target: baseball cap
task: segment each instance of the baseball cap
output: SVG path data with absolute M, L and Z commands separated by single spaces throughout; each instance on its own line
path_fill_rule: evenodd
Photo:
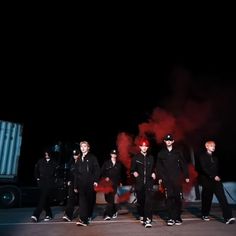
M 110 151 L 110 154 L 116 154 L 117 156 L 117 151 L 118 150 L 114 149 Z
M 80 154 L 79 150 L 73 150 L 73 155 L 76 156 Z
M 172 135 L 170 134 L 168 134 L 164 136 L 164 140 L 167 141 L 173 141 L 174 139 Z

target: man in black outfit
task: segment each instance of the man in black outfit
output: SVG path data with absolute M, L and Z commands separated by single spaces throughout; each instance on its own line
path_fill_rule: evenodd
M 38 222 L 40 215 L 43 210 L 45 210 L 46 214 L 44 221 L 48 221 L 53 218 L 52 217 L 52 213 L 50 205 L 51 200 L 55 186 L 56 178 L 59 167 L 59 166 L 56 161 L 53 160 L 50 156 L 49 151 L 45 151 L 47 152 L 44 152 L 44 157 L 37 162 L 35 166 L 35 177 L 38 183 L 40 190 L 40 196 L 37 208 L 34 211 L 32 217 L 31 215 L 31 220 L 34 222 Z
M 154 161 L 154 157 L 148 152 L 149 144 L 148 140 L 140 140 L 139 144 L 140 152 L 133 156 L 131 163 L 131 173 L 135 179 L 135 190 L 137 201 L 137 205 L 140 222 L 147 228 L 152 227 L 153 204 L 154 186 L 154 181 L 156 178 Z
M 166 204 L 168 212 L 168 218 L 167 225 L 169 226 L 178 225 L 182 224 L 181 214 L 182 208 L 182 187 L 181 178 L 183 173 L 184 178 L 187 183 L 189 182 L 187 166 L 181 151 L 178 150 L 173 147 L 174 139 L 172 135 L 168 133 L 164 138 L 165 147 L 158 153 L 156 167 L 157 173 L 159 176 L 159 184 L 163 183 L 165 189 L 166 199 Z
M 115 196 L 117 192 L 117 188 L 121 183 L 123 170 L 122 165 L 117 159 L 117 150 L 113 149 L 115 150 L 111 150 L 110 155 L 110 159 L 104 162 L 104 163 L 101 169 L 101 177 L 106 179 L 104 180 L 108 182 L 110 181 L 113 189 L 113 192 L 105 193 L 105 199 L 107 203 L 107 205 L 104 212 L 104 220 L 109 220 L 112 218 L 117 218 L 117 215 L 118 211 L 117 206 L 115 202 Z
M 75 206 L 78 202 L 78 193 L 75 193 L 74 188 L 74 183 L 76 168 L 76 164 L 78 161 L 80 157 L 80 153 L 79 150 L 73 150 L 73 155 L 72 159 L 69 163 L 69 170 L 68 181 L 67 180 L 68 189 L 67 204 L 66 206 L 64 216 L 61 218 L 66 221 L 72 221 L 74 216 L 74 210 Z
M 199 157 L 200 169 L 200 183 L 202 186 L 202 210 L 201 208 L 202 214 L 202 219 L 205 221 L 210 221 L 209 214 L 211 207 L 213 195 L 214 193 L 218 200 L 222 209 L 224 219 L 226 224 L 231 224 L 235 222 L 235 218 L 233 218 L 232 214 L 232 210 L 229 205 L 227 201 L 222 183 L 218 173 L 218 160 L 216 156 L 212 154 L 215 150 L 215 146 L 216 146 L 214 141 L 207 141 L 205 144 L 206 152 Z
M 90 152 L 90 144 L 86 141 L 81 141 L 80 144 L 81 157 L 76 164 L 75 181 L 75 191 L 79 193 L 79 213 L 80 219 L 75 223 L 79 226 L 87 226 L 92 216 L 93 211 L 96 201 L 96 193 L 94 188 L 97 187 L 100 175 L 100 167 L 97 159 L 95 155 Z

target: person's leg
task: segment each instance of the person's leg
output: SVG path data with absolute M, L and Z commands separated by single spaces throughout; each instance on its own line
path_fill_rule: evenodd
M 83 223 L 87 224 L 88 222 L 88 204 L 87 195 L 85 191 L 83 190 L 85 189 L 80 189 L 79 192 L 79 213 L 80 219 L 81 219 Z
M 202 216 L 209 216 L 209 215 L 211 208 L 212 201 L 213 197 L 213 182 L 204 182 L 202 185 L 202 191 L 201 196 L 202 200 L 201 209 Z
M 47 191 L 44 189 L 40 189 L 40 196 L 38 204 L 34 211 L 32 216 L 36 217 L 38 222 L 40 215 L 44 208 L 47 196 Z
M 146 196 L 145 195 L 144 211 L 144 218 L 147 219 L 147 218 L 151 220 L 152 222 L 153 206 L 153 198 L 154 192 L 151 190 L 146 190 L 145 194 Z
M 142 217 L 143 219 L 144 215 L 144 211 L 145 197 L 145 192 L 143 191 L 136 191 L 137 203 L 137 208 L 139 217 Z
M 69 186 L 68 193 L 67 204 L 65 210 L 65 216 L 69 218 L 69 220 L 72 220 L 73 219 L 74 205 L 75 207 L 76 193 L 74 191 L 73 186 Z
M 113 200 L 112 202 L 113 198 L 112 193 L 108 193 L 106 194 L 105 195 L 105 199 L 107 203 L 104 213 L 104 219 L 108 220 L 109 218 L 110 220 L 113 214 Z
M 216 197 L 218 200 L 222 209 L 223 216 L 226 221 L 231 218 L 232 218 L 232 210 L 229 204 L 228 203 L 226 196 L 224 191 L 222 182 L 217 182 L 215 185 L 214 194 L 215 192 Z

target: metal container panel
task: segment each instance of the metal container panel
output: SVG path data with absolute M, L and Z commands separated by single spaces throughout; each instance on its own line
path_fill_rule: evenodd
M 22 125 L 18 123 L 14 123 L 0 120 L 0 178 L 8 179 L 12 179 L 16 177 L 18 173 L 18 166 L 21 148 L 22 139 L 23 125 Z

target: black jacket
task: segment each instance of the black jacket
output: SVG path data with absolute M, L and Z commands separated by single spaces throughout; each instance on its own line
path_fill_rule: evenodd
M 199 171 L 200 175 L 210 179 L 214 179 L 216 175 L 217 177 L 218 175 L 218 161 L 217 157 L 206 152 L 207 153 L 203 153 L 205 154 L 200 155 L 199 160 L 200 167 Z
M 109 178 L 113 184 L 114 189 L 115 188 L 121 183 L 122 179 L 122 175 L 123 171 L 122 164 L 118 161 L 117 160 L 114 166 L 111 160 L 106 160 L 108 161 L 105 161 L 101 169 L 101 177 L 104 178 L 109 177 Z
M 177 185 L 181 185 L 181 177 L 184 177 L 185 180 L 189 176 L 188 171 L 187 164 L 182 154 L 183 153 L 178 150 L 173 148 L 170 152 L 167 148 L 164 148 L 158 153 L 157 158 L 156 168 L 158 176 L 158 177 L 163 180 L 164 184 L 173 183 Z
M 52 158 L 48 161 L 44 158 L 42 158 L 36 163 L 35 168 L 35 177 L 38 181 L 41 188 L 54 187 L 56 182 L 56 178 L 58 173 L 59 167 L 58 163 L 53 160 Z
M 94 182 L 96 182 L 98 183 L 100 175 L 100 167 L 98 162 L 96 156 L 91 153 L 88 153 L 84 158 L 84 160 L 83 161 L 81 156 L 75 165 L 76 169 L 75 170 L 75 188 L 86 187 L 92 187 Z
M 146 188 L 153 189 L 154 181 L 152 177 L 151 176 L 153 172 L 154 174 L 154 158 L 152 155 L 148 154 L 145 156 L 141 153 L 139 153 L 134 156 L 133 157 L 131 163 L 131 174 L 135 173 L 133 172 L 138 172 L 139 176 L 136 178 L 135 179 L 135 188 L 136 190 L 140 190 L 145 186 Z

